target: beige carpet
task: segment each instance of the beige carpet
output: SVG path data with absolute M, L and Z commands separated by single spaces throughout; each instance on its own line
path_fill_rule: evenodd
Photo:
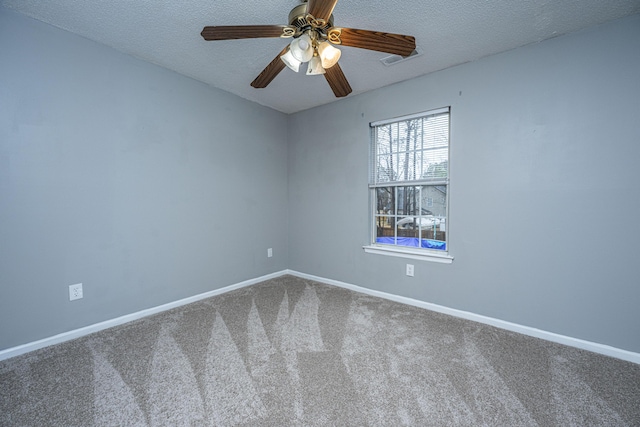
M 56 346 L 0 362 L 0 425 L 5 426 L 324 426 L 331 425 L 348 426 L 481 426 L 640 426 L 640 365 L 634 364 L 322 284 L 289 276 L 284 276 Z

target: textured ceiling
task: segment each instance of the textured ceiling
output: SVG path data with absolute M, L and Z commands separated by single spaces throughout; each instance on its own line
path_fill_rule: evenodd
M 145 60 L 162 66 L 242 97 L 288 114 L 337 100 L 322 76 L 306 76 L 303 71 L 297 74 L 285 68 L 266 89 L 255 89 L 248 85 L 288 42 L 282 39 L 263 39 L 220 41 L 204 41 L 199 33 L 205 25 L 286 24 L 289 12 L 300 0 L 190 0 L 0 0 L 3 6 Z M 343 46 L 340 64 L 353 89 L 353 95 L 490 55 L 640 12 L 640 0 L 455 0 L 404 1 L 398 0 L 340 0 L 334 10 L 335 25 L 339 26 L 413 35 L 423 55 L 388 67 L 379 62 L 386 54 Z

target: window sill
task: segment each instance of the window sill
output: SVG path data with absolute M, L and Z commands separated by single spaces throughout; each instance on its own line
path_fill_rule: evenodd
M 422 250 L 418 250 L 407 248 L 394 247 L 377 245 L 362 246 L 366 253 L 407 258 L 426 261 L 451 264 L 453 260 L 453 257 L 444 253 L 442 254 L 430 251 Z

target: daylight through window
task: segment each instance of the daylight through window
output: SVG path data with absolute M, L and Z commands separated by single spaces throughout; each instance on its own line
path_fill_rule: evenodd
M 371 192 L 372 210 L 372 245 L 390 245 L 397 248 L 410 248 L 433 252 L 448 253 L 447 236 L 449 165 L 449 108 L 446 108 L 387 121 L 372 123 L 370 178 L 369 188 Z

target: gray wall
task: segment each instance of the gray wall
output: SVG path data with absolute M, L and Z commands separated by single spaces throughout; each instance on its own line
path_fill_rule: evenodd
M 281 270 L 288 266 L 286 138 L 287 116 L 52 27 L 0 8 L 0 349 L 4 349 Z M 68 301 L 68 284 L 84 283 L 84 299 L 72 302 Z M 274 248 L 274 258 L 266 259 L 267 247 Z
M 288 268 L 634 351 L 640 353 L 640 264 L 638 260 L 640 193 L 640 84 L 640 20 L 638 16 L 502 54 L 297 114 L 289 117 L 0 8 L 0 350 Z M 362 246 L 368 243 L 368 122 L 445 106 L 452 106 L 450 247 L 455 259 L 451 266 L 415 261 L 415 278 L 403 275 L 407 260 L 363 253 Z M 81 301 L 68 302 L 67 286 L 83 281 L 86 295 Z M 266 247 L 274 247 L 274 258 L 266 259 Z
M 501 54 L 293 115 L 289 121 L 289 204 L 290 230 L 289 267 L 294 270 L 467 311 L 640 353 L 640 124 L 640 15 L 627 19 Z M 446 106 L 452 107 L 451 126 L 450 249 L 456 260 L 447 265 L 368 254 L 361 247 L 369 242 L 367 177 L 369 122 Z M 406 262 L 415 264 L 415 278 L 404 276 Z

